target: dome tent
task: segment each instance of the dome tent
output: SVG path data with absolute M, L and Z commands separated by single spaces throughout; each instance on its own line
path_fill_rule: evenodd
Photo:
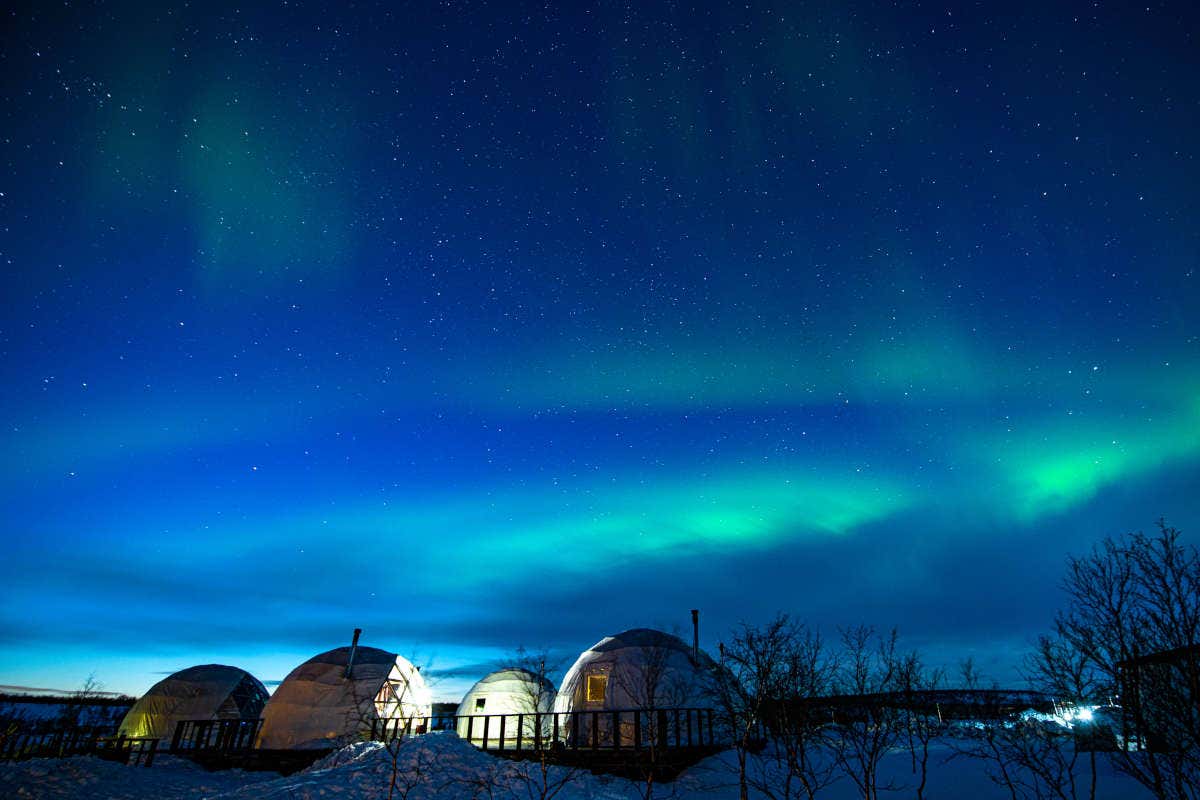
M 647 713 L 652 709 L 709 708 L 713 704 L 708 692 L 709 678 L 715 663 L 701 651 L 695 659 L 692 648 L 676 636 L 652 629 L 637 628 L 607 637 L 581 654 L 565 675 L 555 702 L 555 712 L 625 711 L 640 712 L 642 716 L 635 722 L 636 714 L 618 715 L 622 745 L 632 744 L 635 730 L 640 727 L 643 740 L 652 735 L 653 721 Z M 600 738 L 596 746 L 612 743 L 612 714 L 602 714 L 592 728 Z M 593 735 L 588 730 L 579 730 L 571 735 Z
M 194 666 L 177 672 L 158 682 L 129 709 L 118 730 L 124 736 L 168 738 L 174 734 L 177 723 L 182 720 L 238 719 L 257 720 L 268 698 L 267 691 L 261 682 L 245 670 L 230 666 L 209 664 Z
M 544 677 L 522 668 L 505 668 L 487 675 L 471 687 L 458 707 L 456 728 L 459 736 L 476 744 L 482 743 L 486 733 L 489 742 L 498 742 L 501 734 L 500 721 L 494 718 L 485 723 L 484 718 L 499 715 L 528 715 L 527 718 L 505 719 L 504 746 L 516 745 L 518 729 L 523 739 L 533 740 L 538 718 L 535 713 L 549 714 L 553 710 L 556 694 L 555 686 Z M 543 734 L 548 728 L 550 720 L 545 718 L 542 722 Z
M 356 738 L 369 730 L 376 719 L 414 718 L 427 717 L 431 715 L 431 694 L 418 670 L 405 657 L 375 648 L 358 646 L 337 648 L 315 656 L 294 669 L 273 693 L 264 710 L 259 747 L 267 749 L 301 749 L 334 746 Z M 352 650 L 354 655 L 349 678 L 346 674 Z

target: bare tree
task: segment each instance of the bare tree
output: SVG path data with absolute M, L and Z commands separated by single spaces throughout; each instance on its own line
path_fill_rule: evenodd
M 631 648 L 635 657 L 614 665 L 611 680 L 630 698 L 634 713 L 643 715 L 644 721 L 640 726 L 640 734 L 645 741 L 640 742 L 645 760 L 639 763 L 642 780 L 635 783 L 642 800 L 652 800 L 659 785 L 658 778 L 667 749 L 671 722 L 665 710 L 682 707 L 703 688 L 696 683 L 703 677 L 699 664 L 693 664 L 693 671 L 680 671 L 673 662 L 675 651 L 665 643 L 650 642 Z M 624 725 L 617 725 L 610 734 L 615 737 L 625 735 Z M 640 735 L 629 728 L 631 736 Z
M 521 696 L 517 699 L 518 713 L 529 716 L 523 720 L 520 735 L 526 739 L 538 738 L 544 741 L 552 728 L 547 723 L 553 719 L 545 710 L 552 709 L 558 691 L 551 676 L 560 672 L 561 660 L 553 658 L 548 648 L 531 651 L 519 646 L 510 662 L 510 668 L 524 674 L 525 678 L 520 684 Z
M 93 672 L 84 681 L 80 688 L 70 694 L 62 705 L 56 721 L 60 727 L 76 727 L 86 723 L 90 723 L 95 715 L 94 708 L 95 701 L 103 695 L 103 684 L 97 680 Z
M 903 698 L 904 709 L 902 722 L 912 763 L 912 771 L 917 780 L 915 790 L 917 800 L 924 800 L 927 784 L 931 743 L 943 733 L 945 727 L 939 712 L 930 713 L 928 695 L 941 687 L 944 681 L 944 673 L 938 669 L 931 670 L 925 666 L 917 652 L 914 651 L 902 657 L 899 663 L 898 681 Z
M 791 621 L 787 614 L 781 614 L 763 627 L 744 624 L 734 632 L 728 645 L 721 643 L 720 660 L 711 678 L 712 694 L 728 728 L 737 759 L 740 799 L 747 800 L 750 787 L 770 798 L 785 800 L 798 796 L 812 798 L 835 778 L 833 760 L 823 757 L 824 720 L 812 701 L 827 694 L 835 664 L 818 634 Z M 768 739 L 771 746 L 762 760 L 751 760 L 750 752 L 759 748 Z
M 791 624 L 786 615 L 781 614 L 764 628 L 757 628 L 744 623 L 734 632 L 729 644 L 720 643 L 718 664 L 709 677 L 707 687 L 722 718 L 722 727 L 728 730 L 737 760 L 739 793 L 740 800 L 748 800 L 750 783 L 748 765 L 751 752 L 757 749 L 765 733 L 764 720 L 767 709 L 778 693 L 780 664 L 791 635 Z
M 1119 697 L 1122 725 L 1119 746 L 1110 754 L 1115 767 L 1164 800 L 1195 800 L 1200 797 L 1200 555 L 1194 546 L 1182 544 L 1180 532 L 1160 519 L 1156 534 L 1135 533 L 1102 540 L 1087 556 L 1070 558 L 1064 585 L 1067 607 L 1056 616 L 1053 634 L 1039 650 L 1041 678 L 1050 685 L 1063 685 L 1081 692 L 1072 700 Z
M 964 731 L 968 734 L 964 742 L 952 741 L 953 758 L 968 758 L 982 762 L 986 776 L 995 784 L 1004 788 L 1012 800 L 1018 800 L 1017 787 L 1017 776 L 1020 766 L 1014 762 L 1008 749 L 1003 742 L 1003 724 L 999 723 L 1000 710 L 980 707 L 977 712 L 981 718 L 973 721 Z M 984 679 L 971 657 L 960 663 L 960 687 L 966 691 L 975 692 L 984 688 Z
M 1082 796 L 1095 797 L 1095 781 L 1089 781 L 1085 788 L 1079 786 L 1076 769 L 1078 754 L 1072 745 L 1070 734 L 1053 724 L 1025 717 L 1013 720 L 987 720 L 973 741 L 974 747 L 961 753 L 984 761 L 986 774 L 993 783 L 1006 789 L 1013 800 L 1077 800 Z
M 1096 698 L 1101 688 L 1097 683 L 1094 671 L 1089 668 L 1086 657 L 1059 636 L 1041 636 L 1038 641 L 1033 655 L 1028 659 L 1027 670 L 1030 682 L 1064 703 L 1069 708 L 1075 708 L 1088 699 Z M 1061 731 L 1046 729 L 1051 739 L 1043 751 L 1048 758 L 1043 760 L 1043 772 L 1052 771 L 1065 772 L 1073 797 L 1077 788 L 1076 765 L 1081 754 L 1081 745 L 1085 745 L 1088 772 L 1086 797 L 1095 799 L 1098 780 L 1096 730 L 1089 730 L 1082 736 L 1077 728 L 1068 741 Z
M 411 699 L 410 673 L 395 678 L 389 672 L 373 696 L 360 695 L 358 682 L 351 683 L 352 706 L 347 710 L 346 733 L 335 743 L 340 746 L 356 741 L 373 740 L 381 745 L 388 760 L 389 768 L 387 800 L 404 799 L 417 788 L 430 785 L 436 765 L 434 755 L 422 748 L 410 748 L 405 760 L 400 759 L 405 752 L 404 743 L 411 734 L 423 731 L 423 720 L 402 716 Z M 352 667 L 348 665 L 343 675 L 343 680 L 352 681 Z M 421 673 L 422 669 L 411 661 L 415 673 Z M 402 715 L 397 717 L 387 717 L 387 711 Z
M 423 747 L 403 747 L 404 741 L 401 737 L 385 743 L 389 760 L 389 772 L 388 800 L 407 800 L 415 792 L 421 793 L 427 789 L 434 791 L 440 787 L 434 782 L 441 772 L 434 753 Z
M 1094 753 L 1088 754 L 1091 768 L 1085 781 L 1080 783 L 1078 766 L 1081 754 L 1071 731 L 1060 722 L 1031 715 L 1016 716 L 1005 712 L 998 702 L 980 707 L 980 718 L 969 728 L 966 740 L 955 745 L 955 756 L 972 758 L 983 763 L 985 774 L 993 783 L 1004 788 L 1013 800 L 1077 800 L 1084 797 L 1095 799 L 1097 784 Z M 1057 661 L 1063 655 L 1044 639 L 1031 663 L 1036 665 L 1044 659 Z M 964 688 L 975 690 L 982 688 L 982 683 L 969 660 L 963 666 Z M 1068 690 L 1062 683 L 1066 696 L 1078 697 L 1077 690 Z M 1066 682 L 1068 673 L 1064 667 L 1059 680 Z
M 544 648 L 532 652 L 519 647 L 513 662 L 515 668 L 528 673 L 530 679 L 522 684 L 525 694 L 521 702 L 532 714 L 532 720 L 525 720 L 531 736 L 536 733 L 541 745 L 533 759 L 522 762 L 516 766 L 513 775 L 529 800 L 553 800 L 563 790 L 577 782 L 583 772 L 576 766 L 554 765 L 553 756 L 558 743 L 551 741 L 553 710 L 547 715 L 542 712 L 548 706 L 552 709 L 556 691 L 550 676 L 558 672 L 562 663 L 552 658 L 548 649 Z
M 558 765 L 553 763 L 552 754 L 546 749 L 542 749 L 535 759 L 522 761 L 515 764 L 512 775 L 515 784 L 519 786 L 527 800 L 552 800 L 565 790 L 578 782 L 583 773 L 581 768 L 571 765 Z
M 877 800 L 880 790 L 889 791 L 898 788 L 890 783 L 879 786 L 879 765 L 886 753 L 901 743 L 906 727 L 901 710 L 891 703 L 884 702 L 880 696 L 902 690 L 901 659 L 897 653 L 897 634 L 894 629 L 886 636 L 878 636 L 872 627 L 859 626 L 842 630 L 843 653 L 838 675 L 838 690 L 847 700 L 846 707 L 839 712 L 836 735 L 833 739 L 835 756 L 843 774 L 855 784 L 864 800 Z

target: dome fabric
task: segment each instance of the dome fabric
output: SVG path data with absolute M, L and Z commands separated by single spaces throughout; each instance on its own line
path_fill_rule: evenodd
M 317 655 L 294 669 L 277 688 L 264 708 L 259 747 L 267 749 L 297 749 L 336 746 L 361 738 L 377 719 L 428 717 L 431 713 L 431 694 L 419 672 L 408 660 L 396 654 L 375 648 L 359 646 L 356 650 L 350 678 L 345 675 L 351 647 L 342 647 Z
M 485 726 L 483 716 L 529 714 L 527 719 L 520 720 L 512 718 L 505 719 L 505 747 L 516 744 L 518 726 L 523 739 L 534 740 L 537 720 L 535 712 L 547 713 L 552 712 L 556 695 L 555 687 L 551 682 L 529 670 L 517 668 L 506 668 L 489 674 L 472 686 L 458 706 L 456 724 L 458 735 L 477 744 L 484 738 Z M 500 723 L 498 719 L 493 719 L 486 725 L 489 742 L 499 741 Z M 547 728 L 550 720 L 542 720 L 542 727 Z M 466 718 L 476 717 L 473 723 Z
M 633 629 L 603 639 L 580 655 L 564 677 L 555 702 L 555 712 L 622 711 L 642 711 L 670 708 L 708 708 L 713 705 L 708 690 L 708 678 L 714 662 L 702 652 L 695 661 L 692 656 L 692 648 L 676 636 L 651 629 Z M 597 746 L 606 746 L 617 734 L 625 745 L 632 743 L 634 736 L 633 714 L 621 716 L 618 734 L 612 729 L 612 718 L 604 714 L 596 721 Z M 651 736 L 650 723 L 643 718 L 642 738 Z M 589 730 L 577 730 L 569 735 L 591 737 Z
M 698 662 L 692 660 L 692 649 L 677 636 L 650 629 L 633 629 L 605 638 L 582 653 L 564 677 L 555 704 L 556 711 L 643 709 L 651 707 L 707 707 L 712 704 L 707 695 L 707 674 L 713 662 L 702 651 Z
M 265 687 L 254 676 L 242 669 L 225 665 L 209 664 L 191 667 L 177 672 L 157 683 L 141 697 L 127 713 L 119 728 L 121 735 L 133 737 L 154 737 L 167 740 L 174 734 L 177 723 L 183 720 L 242 719 L 258 719 L 268 697 Z

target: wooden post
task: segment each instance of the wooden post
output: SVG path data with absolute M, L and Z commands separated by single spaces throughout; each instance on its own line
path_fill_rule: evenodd
M 560 732 L 559 729 L 559 716 L 557 712 L 553 712 L 552 733 L 552 745 L 558 741 Z
M 686 726 L 687 734 L 687 746 L 693 746 L 692 723 L 692 709 L 685 709 Z
M 505 747 L 506 730 L 506 715 L 500 715 L 499 747 L 499 750 L 503 751 Z
M 524 714 L 518 713 L 517 718 L 518 726 L 517 726 L 516 749 L 519 753 L 522 749 L 523 725 Z
M 620 727 L 620 711 L 613 711 L 611 717 L 611 724 L 612 746 L 614 750 L 619 750 L 621 734 Z
M 600 745 L 598 721 L 598 712 L 593 710 L 591 713 L 591 747 L 594 749 L 598 749 Z
M 642 742 L 641 741 L 641 710 L 636 710 L 632 713 L 634 714 L 633 731 L 633 744 L 635 751 L 640 751 Z
M 483 734 L 482 749 L 486 750 L 487 748 L 489 733 L 490 715 L 484 715 L 484 729 Z
M 468 716 L 467 737 L 468 742 L 473 744 L 473 734 L 474 716 Z

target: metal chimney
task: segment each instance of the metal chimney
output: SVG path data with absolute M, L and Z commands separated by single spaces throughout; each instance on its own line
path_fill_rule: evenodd
M 692 656 L 694 661 L 698 663 L 699 657 L 699 609 L 692 609 L 691 614 L 693 626 L 693 651 Z
M 352 671 L 357 649 L 360 636 L 363 630 L 357 627 L 354 632 L 347 663 L 344 673 L 344 677 L 348 679 L 352 677 Z

